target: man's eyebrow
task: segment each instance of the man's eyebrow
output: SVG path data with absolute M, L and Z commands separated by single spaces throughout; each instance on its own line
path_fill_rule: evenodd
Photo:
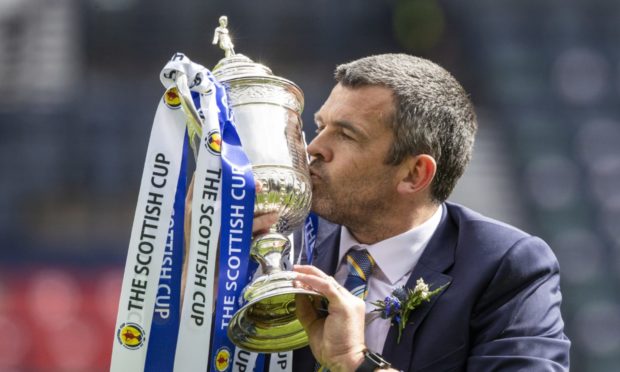
M 339 120 L 332 123 L 332 125 L 333 125 L 349 131 L 353 134 L 359 136 L 363 138 L 367 138 L 368 137 L 365 132 L 361 130 L 350 122 L 343 120 Z M 318 111 L 314 115 L 314 120 L 316 124 L 321 124 L 324 122 L 323 121 Z
M 339 127 L 347 130 L 351 132 L 355 135 L 363 138 L 367 138 L 367 136 L 365 132 L 361 130 L 350 122 L 346 121 L 336 121 L 332 124 Z

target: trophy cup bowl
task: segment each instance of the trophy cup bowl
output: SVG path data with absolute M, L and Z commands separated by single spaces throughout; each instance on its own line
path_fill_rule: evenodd
M 228 336 L 233 343 L 245 350 L 257 352 L 276 352 L 292 350 L 307 345 L 308 338 L 296 315 L 295 297 L 300 294 L 310 296 L 312 301 L 320 301 L 323 296 L 310 290 L 293 286 L 294 275 L 291 271 L 290 259 L 291 243 L 287 236 L 302 225 L 310 209 L 312 188 L 309 173 L 300 115 L 303 109 L 303 94 L 299 87 L 290 81 L 273 75 L 267 67 L 256 63 L 241 54 L 232 54 L 221 60 L 213 70 L 214 75 L 226 87 L 237 130 L 245 152 L 252 164 L 255 181 L 258 185 L 254 207 L 255 215 L 277 212 L 278 220 L 267 233 L 253 238 L 250 256 L 260 264 L 254 279 L 244 290 L 240 310 L 233 315 L 228 328 Z

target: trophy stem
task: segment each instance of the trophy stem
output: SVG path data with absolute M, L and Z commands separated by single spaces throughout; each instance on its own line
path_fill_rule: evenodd
M 252 258 L 260 264 L 262 275 L 271 275 L 286 270 L 286 264 L 283 259 L 284 257 L 288 257 L 290 253 L 291 244 L 288 238 L 282 234 L 275 232 L 270 232 L 256 237 L 253 241 L 250 253 Z
M 261 273 L 245 288 L 243 296 L 244 304 L 240 310 L 233 315 L 228 330 L 228 336 L 233 343 L 245 350 L 266 353 L 286 351 L 299 348 L 308 344 L 308 338 L 296 315 L 296 296 L 308 296 L 312 302 L 320 303 L 324 299 L 322 295 L 310 289 L 296 287 L 293 282 L 296 275 L 286 268 L 291 247 L 291 243 L 285 235 L 275 232 L 270 232 L 254 239 L 251 249 L 251 255 L 260 265 Z

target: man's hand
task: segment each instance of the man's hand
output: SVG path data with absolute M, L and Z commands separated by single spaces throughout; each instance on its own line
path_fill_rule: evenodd
M 295 265 L 296 277 L 296 286 L 309 287 L 325 296 L 329 302 L 327 309 L 328 313 L 327 318 L 315 308 L 322 305 L 312 303 L 307 296 L 301 295 L 296 296 L 297 316 L 309 337 L 310 345 L 313 354 L 319 363 L 333 372 L 346 371 L 354 371 L 363 361 L 363 353 L 366 348 L 364 338 L 365 314 L 365 304 L 360 298 L 353 295 L 346 289 L 337 283 L 335 279 L 313 266 Z
M 274 212 L 275 213 L 270 213 L 257 216 L 254 216 L 252 230 L 252 235 L 254 236 L 266 233 L 268 232 L 270 227 L 278 221 L 278 214 Z

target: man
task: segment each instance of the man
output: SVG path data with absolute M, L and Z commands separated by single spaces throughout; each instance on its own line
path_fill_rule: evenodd
M 295 352 L 293 371 L 314 371 L 319 365 L 332 371 L 374 370 L 382 365 L 370 361 L 378 353 L 397 371 L 562 371 L 568 369 L 570 343 L 564 334 L 560 311 L 559 266 L 551 250 L 543 241 L 514 228 L 480 215 L 464 207 L 446 201 L 470 159 L 476 130 L 475 113 L 465 91 L 447 71 L 427 60 L 400 54 L 387 54 L 364 58 L 338 67 L 335 75 L 337 83 L 326 102 L 316 114 L 317 136 L 308 146 L 313 192 L 313 211 L 321 217 L 312 266 L 296 266 L 298 285 L 309 286 L 325 295 L 328 301 L 327 318 L 301 297 L 298 301 L 298 315 L 310 337 L 310 347 Z M 398 287 L 414 288 L 418 278 L 441 291 L 413 311 L 398 341 L 398 328 L 378 317 L 371 302 L 382 300 Z M 344 289 L 349 273 L 348 265 L 350 249 L 364 254 L 372 264 L 364 289 L 367 294 L 365 301 Z M 258 218 L 253 229 L 261 230 L 261 222 Z

